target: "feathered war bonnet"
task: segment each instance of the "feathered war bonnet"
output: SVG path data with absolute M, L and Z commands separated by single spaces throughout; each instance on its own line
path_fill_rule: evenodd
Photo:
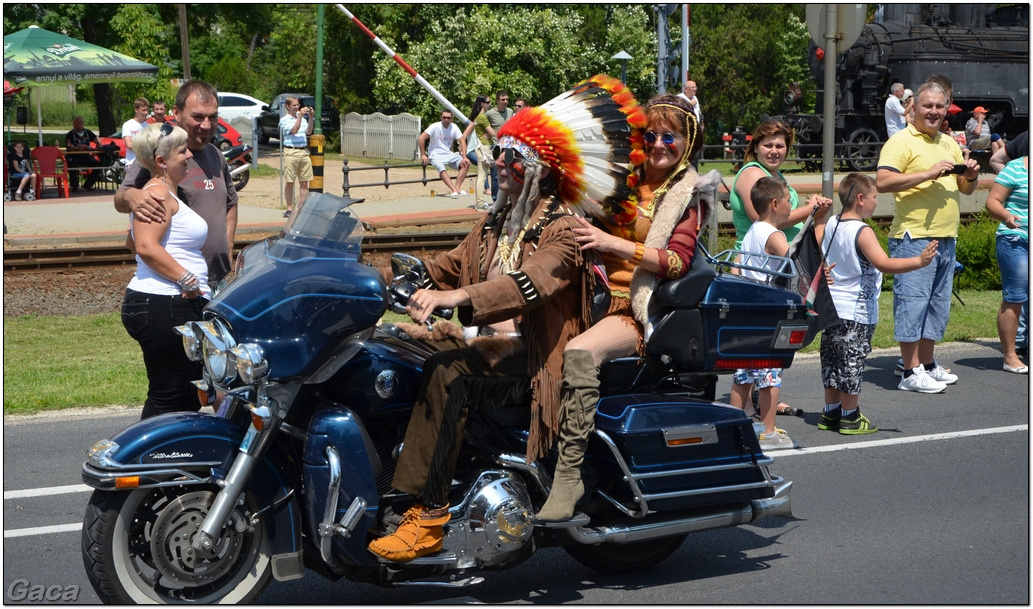
M 646 116 L 633 94 L 617 79 L 604 75 L 596 75 L 540 106 L 527 107 L 508 120 L 498 131 L 498 152 L 512 147 L 526 159 L 525 184 L 506 225 L 510 241 L 525 226 L 533 209 L 528 209 L 528 200 L 538 200 L 538 174 L 533 168 L 548 166 L 556 180 L 556 197 L 584 215 L 610 215 L 635 206 L 634 191 L 637 179 L 632 169 L 646 160 L 641 131 L 646 125 Z M 494 211 L 504 209 L 508 202 L 508 193 L 500 192 Z

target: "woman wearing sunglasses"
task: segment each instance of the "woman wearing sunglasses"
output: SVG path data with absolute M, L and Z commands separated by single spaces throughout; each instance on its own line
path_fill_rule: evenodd
M 753 186 L 760 178 L 768 176 L 786 181 L 780 169 L 793 142 L 793 132 L 787 125 L 776 121 L 768 121 L 760 124 L 753 134 L 744 154 L 745 164 L 736 175 L 730 198 L 736 235 L 735 249 L 740 249 L 744 237 L 752 224 L 758 220 L 759 216 L 749 196 Z M 806 205 L 800 206 L 798 193 L 787 183 L 792 211 L 787 222 L 779 226 L 790 244 L 803 227 L 804 222 L 815 206 L 819 206 L 819 214 L 824 215 L 833 201 L 819 195 L 814 195 L 808 199 Z
M 691 106 L 676 96 L 664 95 L 653 98 L 644 106 L 647 124 L 643 138 L 645 161 L 636 170 L 636 197 L 617 209 L 609 211 L 602 230 L 581 217 L 575 232 L 582 251 L 599 251 L 606 270 L 611 296 L 609 312 L 588 330 L 568 342 L 564 351 L 558 461 L 550 497 L 536 518 L 550 522 L 569 520 L 584 490 L 580 470 L 589 437 L 593 429 L 596 404 L 599 398 L 598 366 L 604 361 L 633 355 L 643 349 L 643 329 L 647 324 L 646 305 L 658 280 L 678 278 L 689 271 L 699 231 L 710 208 L 693 194 L 707 187 L 715 188 L 721 177 L 717 171 L 700 178 L 690 164 L 703 145 L 702 134 Z
M 130 336 L 139 342 L 148 376 L 149 387 L 141 418 L 182 411 L 198 411 L 201 405 L 192 381 L 201 378 L 200 362 L 191 362 L 183 351 L 181 339 L 173 330 L 177 326 L 201 318 L 203 308 L 212 294 L 207 279 L 207 267 L 200 249 L 207 236 L 207 222 L 177 198 L 177 186 L 186 177 L 191 153 L 188 149 L 186 131 L 169 123 L 154 123 L 133 138 L 137 161 L 144 165 L 152 177 L 142 188 L 159 190 L 165 197 L 166 214 L 164 221 L 144 222 L 132 217 L 130 232 L 136 250 L 137 270 L 126 291 L 121 308 L 122 321 Z

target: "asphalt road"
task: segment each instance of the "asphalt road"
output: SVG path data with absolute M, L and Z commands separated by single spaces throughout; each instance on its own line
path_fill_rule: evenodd
M 802 448 L 775 454 L 775 472 L 793 481 L 793 519 L 769 519 L 753 525 L 693 534 L 671 558 L 649 572 L 604 577 L 578 564 L 561 549 L 545 549 L 517 568 L 485 575 L 485 583 L 465 588 L 406 586 L 388 589 L 342 581 L 331 583 L 310 572 L 303 580 L 271 584 L 259 601 L 268 604 L 403 604 L 416 603 L 751 604 L 1029 604 L 1029 378 L 1002 372 L 1000 354 L 992 343 L 943 345 L 937 356 L 962 379 L 940 396 L 898 392 L 892 370 L 897 354 L 883 350 L 872 355 L 862 392 L 861 407 L 882 430 L 873 436 L 849 437 L 816 430 L 822 392 L 816 356 L 800 356 L 785 377 L 783 399 L 806 411 L 803 417 L 779 417 L 779 423 Z M 118 410 L 95 414 L 5 419 L 3 439 L 4 602 L 26 602 L 35 589 L 52 602 L 97 603 L 85 574 L 79 550 L 82 515 L 89 495 L 78 474 L 86 447 L 138 419 L 137 411 Z M 718 391 L 727 394 L 730 380 L 723 378 Z

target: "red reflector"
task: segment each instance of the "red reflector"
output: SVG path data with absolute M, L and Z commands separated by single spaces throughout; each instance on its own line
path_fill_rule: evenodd
M 791 345 L 802 344 L 805 338 L 806 334 L 806 330 L 798 330 L 790 332 L 789 342 Z
M 252 421 L 252 425 L 256 431 L 262 431 L 264 427 L 264 422 L 261 416 L 260 416 L 252 412 L 251 417 Z
M 689 438 L 675 439 L 666 441 L 668 446 L 677 446 L 703 443 L 703 439 L 700 437 L 691 437 Z
M 785 363 L 782 359 L 732 358 L 727 358 L 725 359 L 718 359 L 715 363 L 715 369 L 720 370 L 750 369 L 773 368 L 784 367 Z

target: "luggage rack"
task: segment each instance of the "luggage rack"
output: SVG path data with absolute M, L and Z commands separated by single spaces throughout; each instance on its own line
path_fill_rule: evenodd
M 623 473 L 623 479 L 627 484 L 637 506 L 637 510 L 630 509 L 625 505 L 598 488 L 594 491 L 619 510 L 628 516 L 639 519 L 643 518 L 650 514 L 649 501 L 725 492 L 749 490 L 768 487 L 773 488 L 782 480 L 772 478 L 767 467 L 775 461 L 765 454 L 755 455 L 751 461 L 732 464 L 687 468 L 655 472 L 633 473 L 627 464 L 616 444 L 607 433 L 597 428 L 594 433 L 607 446 Z M 758 468 L 763 474 L 764 480 L 749 483 L 691 489 L 686 490 L 652 494 L 644 493 L 638 481 L 645 479 L 697 474 L 738 469 L 753 469 Z
M 795 262 L 791 258 L 763 253 L 746 252 L 742 250 L 729 249 L 712 256 L 708 256 L 708 260 L 718 273 L 725 272 L 740 275 L 736 270 L 748 270 L 766 275 L 766 279 L 758 282 L 779 287 L 791 286 L 799 276 Z M 768 261 L 776 261 L 780 264 L 774 269 L 767 267 Z M 742 278 L 754 281 L 759 281 L 748 277 Z M 743 263 L 740 259 L 749 261 Z

